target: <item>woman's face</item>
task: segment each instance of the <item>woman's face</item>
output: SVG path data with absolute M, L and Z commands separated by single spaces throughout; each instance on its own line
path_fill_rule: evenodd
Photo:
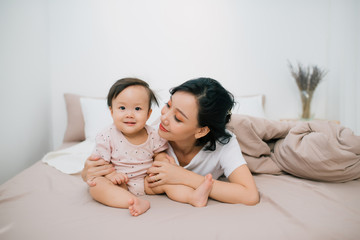
M 181 91 L 176 91 L 171 97 L 169 101 L 163 108 L 161 111 L 161 122 L 159 128 L 159 135 L 166 140 L 175 142 L 180 141 L 185 141 L 194 142 L 196 139 L 195 134 L 201 129 L 198 125 L 198 105 L 195 96 L 190 93 Z

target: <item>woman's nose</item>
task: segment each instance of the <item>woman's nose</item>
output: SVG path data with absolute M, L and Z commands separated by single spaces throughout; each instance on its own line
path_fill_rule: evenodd
M 168 112 L 170 112 L 165 110 L 167 109 L 165 109 L 166 107 L 164 107 L 161 112 L 161 116 L 160 119 L 163 124 L 167 125 L 169 123 L 168 118 Z

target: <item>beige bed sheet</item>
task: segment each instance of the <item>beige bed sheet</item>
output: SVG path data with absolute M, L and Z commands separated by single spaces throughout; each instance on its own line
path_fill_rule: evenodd
M 360 179 L 343 183 L 329 183 L 306 180 L 287 175 L 274 175 L 260 174 L 254 176 L 261 195 L 261 202 L 255 206 L 247 206 L 239 204 L 227 204 L 210 200 L 207 207 L 197 208 L 172 201 L 165 196 L 143 196 L 151 202 L 151 210 L 138 217 L 132 217 L 126 209 L 118 209 L 105 206 L 92 200 L 87 191 L 87 186 L 81 179 L 79 175 L 66 175 L 40 161 L 0 186 L 0 240 L 25 239 L 143 239 L 275 239 L 279 240 L 284 239 L 360 239 Z

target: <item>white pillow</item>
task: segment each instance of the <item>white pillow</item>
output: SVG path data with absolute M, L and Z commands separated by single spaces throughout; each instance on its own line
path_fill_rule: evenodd
M 236 103 L 232 111 L 233 113 L 240 114 L 248 115 L 258 117 L 265 118 L 264 105 L 264 96 L 260 94 L 261 95 L 247 96 L 235 96 L 235 99 Z
M 84 120 L 84 124 L 85 138 L 94 140 L 98 132 L 102 130 L 113 122 L 110 111 L 107 105 L 107 100 L 101 98 L 81 97 L 80 102 L 83 114 Z M 169 100 L 170 96 L 170 92 L 163 90 L 159 90 L 155 92 L 155 93 L 159 103 L 159 106 L 152 104 L 152 113 L 150 117 L 146 123 L 153 126 L 158 125 L 161 113 L 161 110 L 165 103 Z
M 245 96 L 235 96 L 235 101 L 236 103 L 232 111 L 233 113 L 237 114 L 241 114 L 265 118 L 264 105 L 264 95 L 260 94 L 259 95 Z M 153 111 L 147 123 L 153 126 L 158 125 L 160 121 L 161 111 L 162 107 L 167 103 L 170 98 L 170 94 L 168 90 L 156 90 L 155 93 L 157 97 L 159 103 L 159 107 L 155 105 L 152 106 Z
M 85 137 L 87 139 L 95 140 L 96 135 L 107 126 L 113 122 L 110 111 L 107 105 L 107 99 L 101 99 L 81 97 L 80 102 L 83 114 L 84 119 Z
M 83 114 L 84 120 L 84 124 L 85 138 L 94 140 L 98 132 L 102 130 L 113 122 L 109 109 L 107 105 L 107 100 L 102 98 L 81 97 L 80 102 Z M 264 110 L 263 105 L 263 95 L 257 95 L 253 96 L 249 96 L 235 97 L 236 104 L 231 112 L 238 114 L 244 114 L 253 116 L 257 117 L 261 117 L 265 118 Z M 156 90 L 155 93 L 159 103 L 159 107 L 155 104 L 152 105 L 152 113 L 150 117 L 146 123 L 152 126 L 157 126 L 159 123 L 161 114 L 161 110 L 166 102 L 170 99 L 170 94 L 168 90 Z

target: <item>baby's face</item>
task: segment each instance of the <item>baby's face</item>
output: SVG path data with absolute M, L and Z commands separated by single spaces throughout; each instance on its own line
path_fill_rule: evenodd
M 116 128 L 120 131 L 125 135 L 129 137 L 136 136 L 144 127 L 151 113 L 151 109 L 149 112 L 149 95 L 147 91 L 143 86 L 136 85 L 134 86 L 130 86 L 128 87 L 118 94 L 118 96 L 112 100 L 112 104 L 111 113 Z

